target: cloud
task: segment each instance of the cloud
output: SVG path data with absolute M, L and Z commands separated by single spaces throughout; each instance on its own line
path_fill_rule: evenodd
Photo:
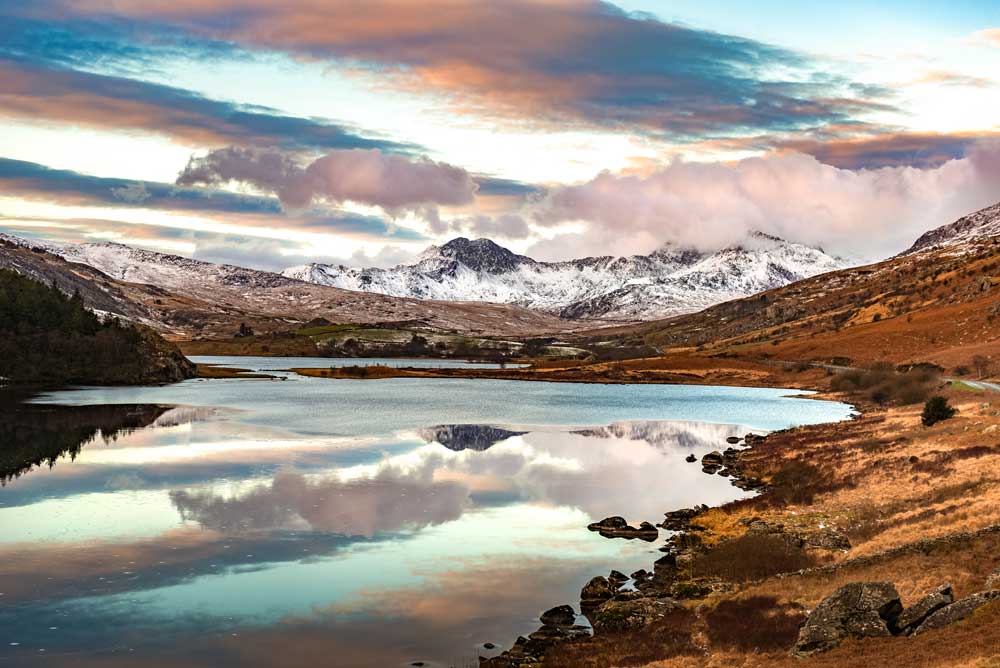
M 796 138 L 773 140 L 772 146 L 808 154 L 827 164 L 846 169 L 870 169 L 891 166 L 908 166 L 920 168 L 937 167 L 951 160 L 962 158 L 975 146 L 983 141 L 1000 137 L 1000 133 L 978 132 L 948 134 L 928 132 L 887 132 L 878 134 L 828 139 Z
M 79 71 L 55 65 L 43 65 L 22 60 L 0 57 L 0 117 L 61 123 L 101 129 L 140 131 L 169 137 L 181 143 L 193 146 L 254 145 L 282 146 L 291 149 L 375 148 L 396 151 L 410 151 L 415 146 L 363 135 L 356 129 L 323 120 L 284 115 L 273 109 L 214 100 L 186 90 L 122 77 Z
M 470 174 L 461 168 L 423 158 L 411 158 L 370 149 L 335 150 L 303 166 L 297 158 L 280 151 L 230 147 L 211 151 L 205 156 L 192 159 L 176 180 L 179 185 L 220 185 L 231 182 L 247 184 L 262 190 L 275 193 L 283 204 L 297 210 L 319 201 L 344 202 L 348 201 L 381 207 L 392 212 L 418 208 L 422 205 L 461 205 L 473 202 L 477 186 Z
M 975 144 L 964 158 L 952 160 L 933 168 L 893 167 L 854 171 L 827 165 L 813 157 L 793 152 L 777 152 L 732 163 L 698 163 L 677 161 L 647 175 L 619 175 L 604 173 L 586 183 L 553 189 L 531 212 L 536 223 L 554 226 L 570 223 L 583 225 L 583 232 L 560 235 L 536 245 L 528 254 L 556 257 L 596 254 L 646 252 L 667 241 L 703 247 L 718 247 L 738 240 L 752 229 L 800 242 L 819 245 L 835 252 L 875 258 L 904 249 L 918 234 L 1000 200 L 1000 140 Z
M 985 46 L 1000 47 L 1000 28 L 987 28 L 974 33 L 967 39 L 970 43 L 981 46 Z
M 958 72 L 943 70 L 930 70 L 910 83 L 914 85 L 921 85 L 926 84 L 965 87 L 986 88 L 993 87 L 997 85 L 995 81 L 987 78 L 963 74 Z
M 512 0 L 501 3 L 458 3 L 448 0 L 415 3 L 408 0 L 352 0 L 324 3 L 302 0 L 274 3 L 263 0 L 213 0 L 197 3 L 168 0 L 73 0 L 41 0 L 16 10 L 19 16 L 37 19 L 59 14 L 66 21 L 107 21 L 179 33 L 208 44 L 230 44 L 250 51 L 279 52 L 361 71 L 410 92 L 443 94 L 456 108 L 496 117 L 526 118 L 535 122 L 639 128 L 676 137 L 794 128 L 847 120 L 885 106 L 885 89 L 856 85 L 844 76 L 830 74 L 832 66 L 793 51 L 752 40 L 659 21 L 650 15 L 626 12 L 610 3 L 596 0 L 566 1 Z

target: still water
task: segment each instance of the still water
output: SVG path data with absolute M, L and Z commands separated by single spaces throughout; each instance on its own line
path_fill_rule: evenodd
M 726 447 L 727 436 L 847 418 L 852 410 L 844 404 L 795 398 L 786 390 L 653 385 L 599 385 L 451 379 L 325 380 L 278 373 L 284 380 L 194 380 L 164 387 L 76 389 L 47 394 L 1 409 L 0 413 L 0 665 L 95 666 L 405 666 L 420 660 L 428 666 L 472 666 L 488 641 L 501 649 L 538 626 L 537 613 L 560 602 L 578 606 L 579 589 L 592 575 L 651 566 L 660 544 L 606 539 L 585 529 L 588 523 L 613 514 L 657 523 L 665 511 L 698 503 L 720 503 L 743 495 L 724 478 L 706 475 L 683 457 Z M 214 362 L 261 370 L 336 364 L 329 359 L 213 358 Z

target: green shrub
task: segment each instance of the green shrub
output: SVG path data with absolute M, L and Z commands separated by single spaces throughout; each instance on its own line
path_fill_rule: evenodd
M 922 415 L 922 421 L 923 425 L 929 427 L 941 421 L 949 419 L 953 417 L 957 414 L 957 410 L 949 404 L 947 398 L 940 396 L 934 396 L 926 401 Z

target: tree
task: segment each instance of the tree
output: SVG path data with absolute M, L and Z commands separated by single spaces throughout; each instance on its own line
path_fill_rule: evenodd
M 975 355 L 972 359 L 972 364 L 975 369 L 978 376 L 981 379 L 989 375 L 991 370 L 991 360 L 987 357 L 983 355 Z
M 934 396 L 927 400 L 922 415 L 922 422 L 924 426 L 929 427 L 941 421 L 949 419 L 953 417 L 957 414 L 957 410 L 950 405 L 945 397 L 939 396 Z

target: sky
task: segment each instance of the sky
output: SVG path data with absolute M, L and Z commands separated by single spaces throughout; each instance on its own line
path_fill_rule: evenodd
M 541 260 L 646 253 L 668 243 L 707 249 L 734 244 L 754 229 L 856 259 L 877 259 L 903 250 L 922 232 L 1000 200 L 1000 4 L 994 0 L 801 2 L 714 0 L 510 0 L 500 3 L 449 0 L 0 0 L 0 232 L 63 242 L 117 242 L 213 261 L 277 270 L 311 261 L 387 267 L 457 236 L 485 237 Z

